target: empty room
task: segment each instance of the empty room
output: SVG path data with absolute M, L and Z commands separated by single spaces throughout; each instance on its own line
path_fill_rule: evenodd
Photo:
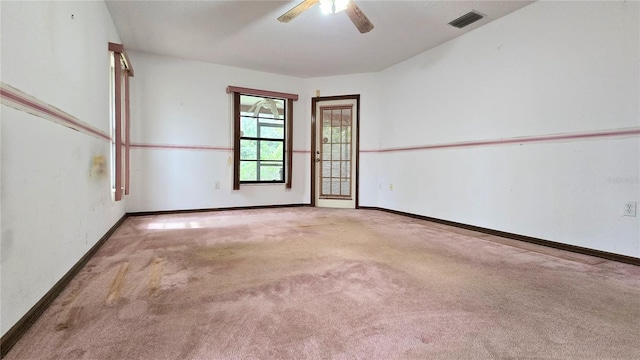
M 640 1 L 411 1 L 329 0 L 259 1 L 0 1 L 0 306 L 1 356 L 5 359 L 640 359 Z

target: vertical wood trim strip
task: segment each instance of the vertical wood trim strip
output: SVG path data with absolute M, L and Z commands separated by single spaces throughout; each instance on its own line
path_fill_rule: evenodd
M 125 181 L 125 195 L 129 195 L 130 191 L 130 125 L 130 101 L 129 80 L 130 72 L 128 69 L 124 77 L 125 104 Z
M 115 201 L 120 201 L 122 198 L 122 125 L 122 70 L 121 66 L 120 53 L 114 52 L 115 62 L 115 77 L 114 81 L 115 95 L 115 166 Z
M 236 92 L 233 92 L 234 102 L 234 143 L 233 149 L 234 153 L 234 167 L 233 171 L 234 175 L 233 186 L 233 190 L 240 190 L 240 125 L 240 93 Z
M 355 190 L 356 192 L 355 197 L 355 208 L 358 209 L 359 207 L 359 179 L 360 157 L 360 107 L 361 109 L 360 102 L 360 96 L 359 94 L 355 96 L 356 104 L 356 122 L 357 122 L 356 126 L 357 130 L 356 139 L 356 167 Z
M 316 199 L 316 151 L 316 128 L 317 124 L 316 117 L 317 116 L 316 111 L 317 103 L 319 98 L 315 97 L 316 98 L 312 98 L 311 121 L 311 155 L 310 153 L 311 161 L 311 188 L 310 195 L 311 193 L 310 202 L 311 206 L 315 207 L 316 205 L 315 199 Z
M 293 159 L 293 101 L 290 99 L 286 100 L 287 122 L 286 126 L 287 130 L 287 140 L 286 147 L 287 151 L 286 168 L 286 183 L 285 187 L 288 189 L 292 189 Z

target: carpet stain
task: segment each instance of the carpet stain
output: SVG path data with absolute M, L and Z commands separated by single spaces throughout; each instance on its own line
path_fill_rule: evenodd
M 75 306 L 70 309 L 68 313 L 65 321 L 57 324 L 55 328 L 58 331 L 66 329 L 70 327 L 75 323 L 76 323 L 84 307 L 80 306 Z
M 117 273 L 112 282 L 105 302 L 106 305 L 110 305 L 116 302 L 119 298 L 125 281 L 125 277 L 128 271 L 129 267 L 129 262 L 125 262 L 120 265 Z
M 156 257 L 153 261 L 151 265 L 151 273 L 149 281 L 149 296 L 156 296 L 160 288 L 162 272 L 162 258 Z

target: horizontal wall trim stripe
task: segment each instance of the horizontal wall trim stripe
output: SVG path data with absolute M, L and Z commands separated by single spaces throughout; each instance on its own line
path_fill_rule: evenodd
M 553 134 L 549 135 L 497 139 L 473 141 L 468 141 L 417 146 L 391 148 L 371 150 L 359 150 L 363 153 L 373 153 L 396 152 L 423 150 L 431 150 L 451 148 L 473 147 L 486 146 L 543 142 L 562 141 L 595 138 L 615 137 L 636 136 L 640 136 L 640 127 L 605 130 L 590 132 Z
M 201 145 L 189 145 L 167 144 L 149 144 L 133 143 L 130 145 L 132 149 L 158 149 L 167 150 L 171 149 L 186 150 L 205 150 L 228 151 L 232 151 L 232 148 Z
M 0 99 L 2 104 L 56 123 L 80 132 L 97 138 L 102 140 L 111 141 L 111 137 L 106 133 L 45 102 L 40 100 L 21 91 L 2 82 L 0 85 Z
M 168 150 L 172 149 L 183 150 L 198 150 L 221 151 L 233 151 L 233 148 L 229 147 L 214 146 L 202 145 L 190 145 L 168 144 L 150 144 L 136 143 L 132 143 L 131 146 L 132 149 L 149 149 Z M 310 153 L 310 150 L 293 150 L 292 153 Z
M 640 136 L 640 127 L 614 129 L 590 132 L 553 134 L 547 135 L 486 140 L 457 142 L 417 146 L 367 150 L 362 148 L 359 153 L 373 153 L 396 152 L 423 150 L 432 150 L 454 148 L 488 146 L 514 144 L 561 141 L 613 137 L 617 137 Z M 232 147 L 220 147 L 200 145 L 183 145 L 161 144 L 132 144 L 131 148 L 168 149 L 201 150 L 234 151 Z M 310 153 L 310 150 L 293 150 L 292 153 Z

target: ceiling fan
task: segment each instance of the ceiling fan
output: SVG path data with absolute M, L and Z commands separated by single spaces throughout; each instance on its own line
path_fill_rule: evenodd
M 325 13 L 336 13 L 342 11 L 344 11 L 361 33 L 366 33 L 372 30 L 374 26 L 353 0 L 305 0 L 300 3 L 279 17 L 278 18 L 279 22 L 288 23 L 302 13 L 315 5 L 320 4 L 321 10 Z

